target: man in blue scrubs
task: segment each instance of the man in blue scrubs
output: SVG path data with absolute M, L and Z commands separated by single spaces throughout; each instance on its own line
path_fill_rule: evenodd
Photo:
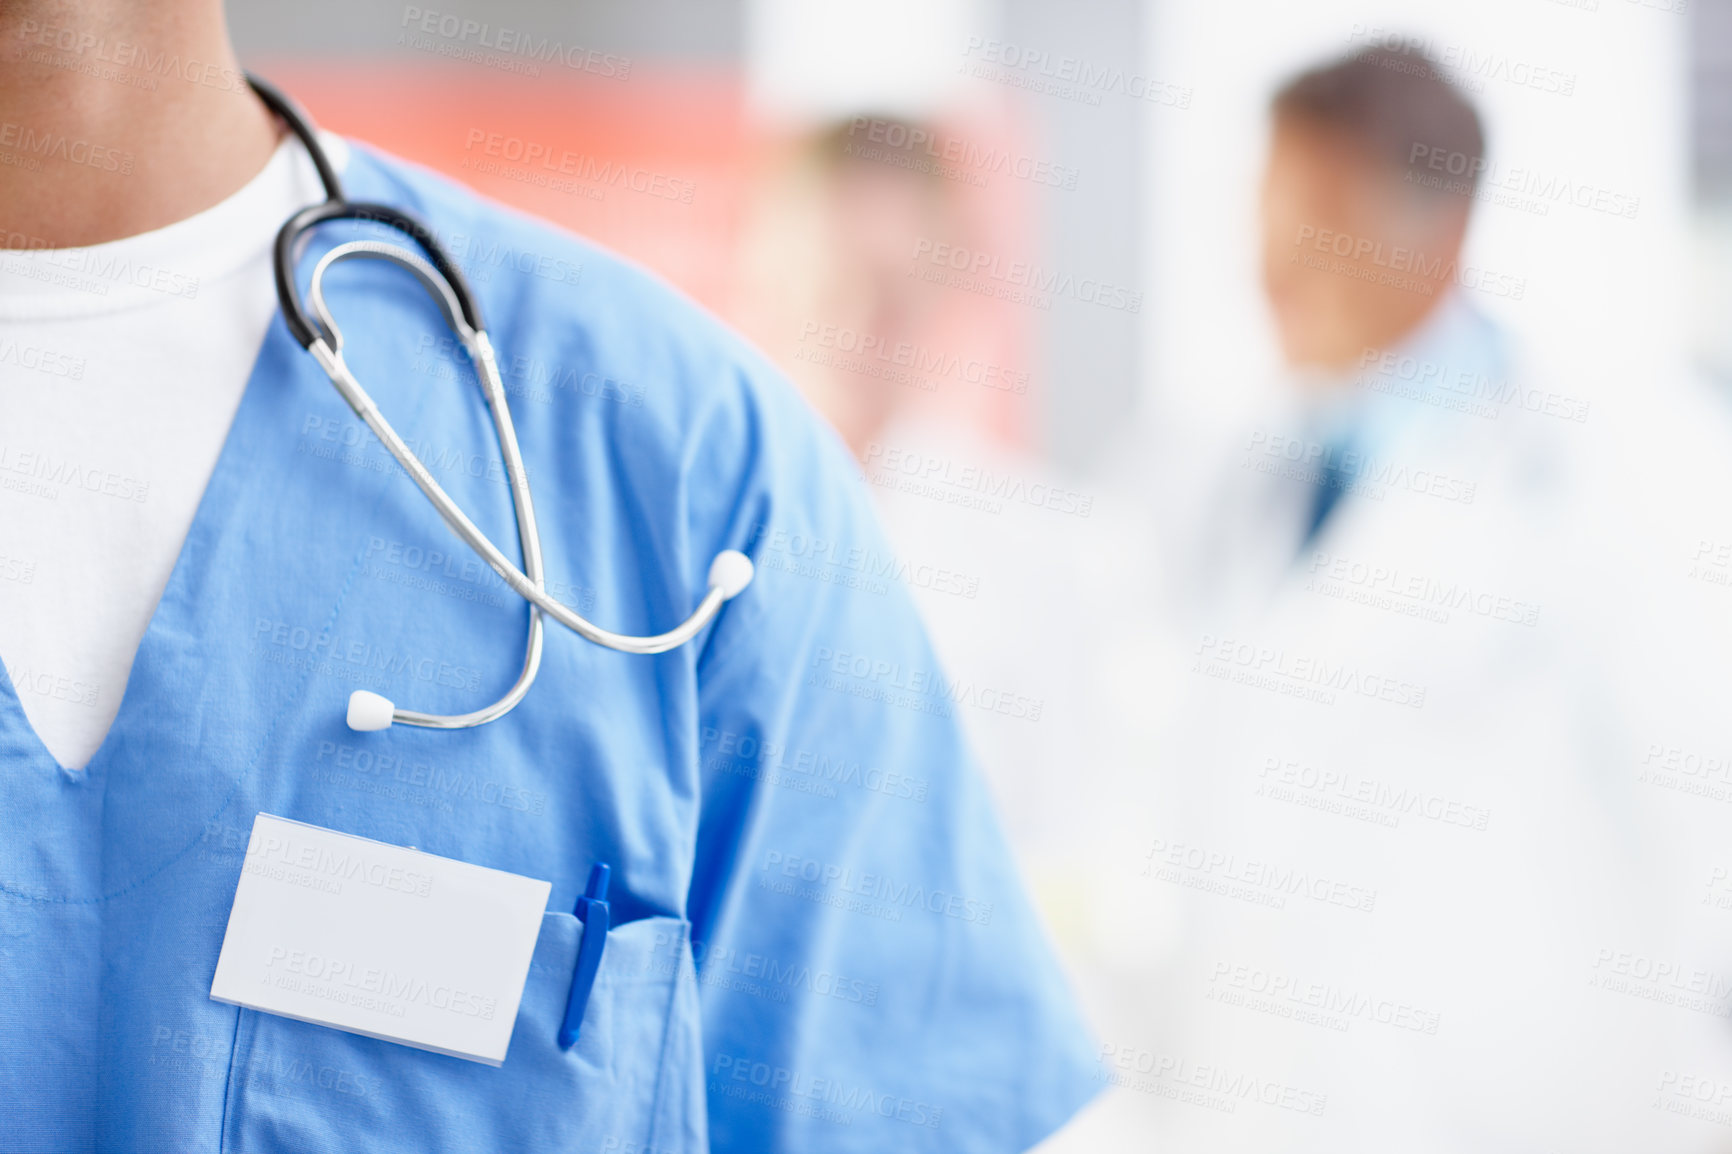
M 465 552 L 268 308 L 265 205 L 315 199 L 302 153 L 245 89 L 214 0 L 168 0 L 152 5 L 10 6 L 0 18 L 0 204 L 6 205 L 0 339 L 0 789 L 0 1139 L 5 1150 L 348 1151 L 1017 1151 L 1037 1143 L 1099 1087 L 1092 1053 L 962 742 L 960 714 L 992 703 L 942 675 L 907 598 L 766 569 L 693 643 L 656 657 L 623 655 L 551 629 L 539 682 L 514 713 L 478 729 L 353 732 L 343 722 L 350 691 L 367 688 L 416 710 L 456 713 L 493 701 L 515 678 L 527 608 Z M 340 148 L 348 197 L 398 206 L 426 220 L 469 272 L 506 376 L 543 533 L 549 590 L 613 630 L 650 634 L 682 619 L 702 595 L 711 557 L 786 534 L 886 552 L 848 457 L 763 359 L 670 289 L 621 261 L 359 145 Z M 505 1064 L 498 1068 L 212 1001 L 211 983 L 252 822 L 261 811 L 553 883 Z M 478 393 L 421 289 L 395 268 L 354 263 L 326 282 L 351 366 L 442 483 L 496 541 L 513 541 L 513 514 Z M 572 911 L 594 862 L 611 864 L 612 928 L 575 1047 L 557 1044 L 581 931 Z M 300 275 L 321 250 L 372 227 L 336 224 L 318 233 Z

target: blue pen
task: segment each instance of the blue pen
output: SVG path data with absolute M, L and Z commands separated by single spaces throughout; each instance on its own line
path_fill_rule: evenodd
M 606 899 L 611 869 L 605 862 L 592 865 L 585 894 L 577 900 L 574 914 L 585 926 L 579 948 L 565 1014 L 557 1039 L 561 1049 L 570 1049 L 577 1041 L 588 1001 L 598 972 L 610 925 L 610 909 Z

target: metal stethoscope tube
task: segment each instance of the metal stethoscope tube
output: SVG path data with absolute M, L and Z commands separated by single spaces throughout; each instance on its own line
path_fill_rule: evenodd
M 531 605 L 523 666 L 513 686 L 493 704 L 465 714 L 443 715 L 400 709 L 384 697 L 362 690 L 351 695 L 347 723 L 358 730 L 383 729 L 394 723 L 441 729 L 471 728 L 502 717 L 522 700 L 539 671 L 544 641 L 543 614 L 593 642 L 634 655 L 661 653 L 688 642 L 710 622 L 724 603 L 745 588 L 754 574 L 751 560 L 733 549 L 718 554 L 709 570 L 707 591 L 692 614 L 675 628 L 654 636 L 629 636 L 600 628 L 548 594 L 545 587 L 540 539 L 528 479 L 495 356 L 473 298 L 456 267 L 421 223 L 391 206 L 349 203 L 309 124 L 286 99 L 256 78 L 248 77 L 256 92 L 306 145 L 327 189 L 328 200 L 299 213 L 283 226 L 276 246 L 276 280 L 286 322 L 331 380 L 338 392 L 414 481 L 450 529 Z M 343 337 L 324 299 L 324 276 L 340 261 L 360 258 L 385 260 L 409 272 L 425 287 L 473 362 L 490 413 L 509 481 L 524 565 L 519 570 L 465 514 L 401 437 L 343 361 Z M 307 296 L 313 315 L 307 316 L 294 289 L 293 265 L 299 240 L 317 224 L 336 219 L 361 219 L 387 224 L 409 234 L 428 254 L 427 258 L 401 246 L 366 240 L 340 244 L 323 255 L 313 270 Z

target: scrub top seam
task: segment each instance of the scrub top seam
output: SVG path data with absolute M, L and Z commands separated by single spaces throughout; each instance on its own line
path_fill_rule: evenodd
M 90 898 L 44 897 L 22 893 L 1 882 L 0 890 L 12 896 L 40 904 L 61 905 L 98 905 L 124 897 L 178 864 L 199 843 L 196 837 L 184 848 L 161 864 L 158 868 L 140 876 L 123 888 Z M 267 729 L 243 773 L 235 781 L 206 823 L 228 808 L 243 784 L 258 768 L 281 720 L 280 711 Z M 359 569 L 361 555 L 357 553 L 325 623 L 327 630 L 334 621 Z M 312 671 L 309 665 L 292 684 L 295 690 L 303 688 Z
M 652 1099 L 649 1117 L 649 1131 L 646 1137 L 646 1147 L 651 1150 L 660 1149 L 661 1136 L 658 1132 L 663 1118 L 662 1105 L 667 1088 L 669 1075 L 667 1058 L 675 1022 L 675 1011 L 686 967 L 682 964 L 677 967 L 670 985 L 665 1007 L 663 1035 L 658 1053 L 656 1087 Z M 690 955 L 691 922 L 682 919 L 682 961 Z M 695 975 L 695 958 L 692 971 Z
M 74 906 L 96 906 L 124 897 L 147 884 L 182 861 L 200 842 L 196 837 L 182 849 L 153 870 L 136 878 L 124 888 L 88 898 L 47 897 L 22 892 L 0 880 L 0 893 L 35 904 Z M 238 776 L 210 816 L 205 819 L 206 824 L 228 808 L 244 784 L 258 769 L 285 711 L 278 711 L 250 759 L 245 772 Z M 327 632 L 336 620 L 358 574 L 364 555 L 365 542 L 357 548 L 348 573 L 323 624 Z M 297 691 L 303 689 L 312 672 L 311 666 L 299 671 L 298 678 L 290 684 Z M 381 487 L 370 512 L 377 513 L 387 499 L 387 487 Z M 424 392 L 411 411 L 411 419 L 419 418 L 425 410 L 426 396 Z M 381 475 L 389 478 L 407 474 L 393 461 L 396 470 Z M 255 375 L 266 354 L 263 346 L 254 368 Z M 265 345 L 277 334 L 268 330 Z M 283 326 L 279 315 L 273 320 L 274 325 Z
M 217 1149 L 219 1153 L 228 1148 L 227 1140 L 230 1106 L 236 1074 L 235 1065 L 238 1055 L 239 1036 L 243 1007 L 234 1006 L 235 1016 L 229 1058 L 229 1069 L 225 1084 L 219 1128 Z

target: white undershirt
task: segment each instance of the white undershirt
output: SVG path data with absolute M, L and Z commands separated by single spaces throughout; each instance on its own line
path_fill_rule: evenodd
M 117 713 L 136 651 L 167 583 L 240 401 L 276 304 L 269 247 L 282 222 L 300 207 L 325 199 L 315 171 L 299 142 L 287 136 L 264 168 L 244 188 L 211 209 L 160 230 L 85 249 L 0 251 L 0 655 L 28 720 L 49 752 L 66 768 L 83 768 L 97 750 Z M 339 169 L 348 155 L 340 140 L 322 138 Z

